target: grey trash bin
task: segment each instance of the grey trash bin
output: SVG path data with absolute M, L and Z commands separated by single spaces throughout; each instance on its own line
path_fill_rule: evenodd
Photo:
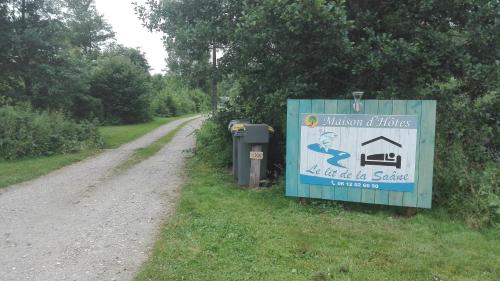
M 228 130 L 232 133 L 232 139 L 233 143 L 232 148 L 232 164 L 233 162 L 232 171 L 234 180 L 237 181 L 238 179 L 238 151 L 239 143 L 244 135 L 244 125 L 249 123 L 248 121 L 244 120 L 231 120 L 231 121 L 228 126 Z
M 264 157 L 261 161 L 261 166 L 260 179 L 265 179 L 266 177 L 268 153 L 269 131 L 272 130 L 267 124 L 250 124 L 236 123 L 230 126 L 233 137 L 233 176 L 240 186 L 245 186 L 249 185 L 250 177 L 250 164 L 251 166 L 250 152 L 252 145 L 258 144 L 262 146 L 262 150 Z

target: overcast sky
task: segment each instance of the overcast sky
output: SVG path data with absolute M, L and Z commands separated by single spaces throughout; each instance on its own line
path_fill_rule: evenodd
M 133 0 L 95 0 L 97 8 L 100 14 L 103 14 L 108 23 L 112 25 L 112 27 L 116 34 L 117 43 L 130 47 L 139 47 L 142 51 L 146 53 L 146 57 L 151 67 L 153 68 L 152 73 L 160 73 L 165 67 L 166 52 L 161 39 L 162 34 L 158 33 L 152 33 L 142 26 L 141 22 L 134 13 L 134 7 L 131 3 Z M 138 3 L 144 3 L 146 0 L 135 0 Z

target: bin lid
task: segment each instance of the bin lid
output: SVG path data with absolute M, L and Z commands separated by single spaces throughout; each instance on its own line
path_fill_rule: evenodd
M 274 129 L 270 126 L 266 124 L 257 124 L 239 123 L 235 123 L 237 124 L 233 124 L 230 128 L 231 133 L 239 132 L 244 131 L 246 131 L 246 125 L 263 125 L 267 126 L 268 132 L 272 134 L 274 133 Z
M 269 143 L 269 126 L 266 124 L 246 124 L 244 134 L 243 141 L 246 143 L 260 144 Z
M 231 120 L 229 124 L 228 125 L 228 131 L 232 132 L 232 129 L 234 125 L 238 125 L 245 124 L 251 123 L 250 122 L 246 120 L 241 120 L 237 119 L 235 120 Z

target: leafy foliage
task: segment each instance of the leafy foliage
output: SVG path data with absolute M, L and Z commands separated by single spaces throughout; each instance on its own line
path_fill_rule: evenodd
M 134 123 L 146 121 L 151 118 L 151 86 L 154 82 L 149 73 L 150 67 L 142 51 L 113 43 L 114 35 L 111 27 L 97 11 L 94 0 L 0 0 L 0 124 L 0 159 L 13 159 L 79 151 L 87 147 L 100 147 L 99 137 L 93 125 L 87 121 L 78 124 L 69 119 L 96 121 L 115 124 L 120 123 Z M 200 91 L 186 89 L 177 84 L 164 91 L 174 98 L 172 103 L 178 114 L 202 110 L 205 97 Z M 154 92 L 160 92 L 168 85 L 160 83 Z M 156 79 L 165 80 L 161 75 Z
M 215 122 L 211 120 L 205 122 L 201 129 L 197 131 L 196 136 L 196 146 L 197 148 L 196 153 L 199 158 L 205 162 L 217 166 L 227 166 L 231 161 L 231 139 L 225 134 L 220 134 L 220 131 L 224 128 L 221 128 L 221 124 Z
M 151 68 L 146 58 L 144 53 L 139 49 L 133 48 L 129 48 L 119 44 L 110 44 L 107 49 L 103 52 L 103 56 L 107 57 L 118 56 L 122 56 L 127 58 L 137 67 L 143 71 L 148 76 Z
M 80 48 L 84 53 L 88 55 L 97 53 L 101 48 L 103 43 L 114 38 L 114 33 L 111 27 L 97 11 L 94 0 L 65 0 L 68 11 L 65 16 L 69 32 L 68 36 L 72 45 Z
M 33 110 L 30 106 L 24 105 L 16 106 L 4 106 L 0 107 L 0 145 L 0 159 L 16 159 L 28 157 L 47 156 L 62 153 L 76 152 L 91 148 L 96 148 L 102 146 L 102 141 L 95 125 L 88 122 L 78 124 L 66 118 L 62 113 L 56 112 L 38 112 Z
M 151 105 L 153 114 L 164 117 L 176 116 L 190 113 L 207 111 L 209 107 L 208 102 L 208 97 L 205 93 L 198 89 L 192 89 L 186 86 L 184 82 L 178 76 L 167 76 L 162 79 L 163 85 L 154 92 L 153 95 Z
M 94 117 L 90 112 L 83 112 L 84 108 L 89 108 L 88 104 L 79 104 L 83 101 L 92 100 L 88 95 L 89 84 L 88 80 L 92 65 L 92 61 L 99 55 L 99 51 L 103 44 L 113 37 L 112 29 L 97 12 L 92 0 L 78 1 L 68 0 L 62 1 L 32 0 L 15 0 L 0 2 L 0 35 L 2 39 L 0 45 L 0 65 L 2 69 L 0 76 L 0 95 L 11 97 L 18 101 L 28 101 L 37 109 L 61 110 L 73 113 L 74 117 L 81 118 Z M 93 101 L 90 111 L 95 111 L 95 102 Z
M 99 99 L 102 103 L 103 111 L 102 115 L 104 120 L 109 123 L 115 124 L 124 123 L 135 123 L 150 120 L 148 95 L 149 89 L 148 78 L 144 72 L 139 68 L 128 58 L 121 56 L 113 56 L 108 58 L 103 58 L 99 63 L 91 78 L 90 85 L 90 92 L 93 97 Z
M 217 38 L 225 54 L 220 60 L 221 71 L 234 87 L 223 87 L 223 94 L 233 98 L 219 115 L 219 134 L 224 134 L 224 123 L 232 119 L 243 118 L 271 124 L 277 131 L 272 147 L 277 151 L 273 167 L 283 166 L 286 100 L 290 98 L 346 98 L 355 90 L 364 90 L 366 98 L 395 99 L 413 99 L 432 98 L 438 100 L 438 135 L 435 184 L 436 188 L 435 203 L 454 212 L 462 207 L 461 214 L 482 225 L 497 221 L 498 192 L 499 134 L 498 116 L 500 81 L 499 55 L 500 51 L 499 20 L 500 2 L 490 0 L 401 1 L 281 0 L 230 0 L 217 2 L 193 0 L 151 0 L 148 8 L 139 9 L 150 26 L 176 37 L 167 42 L 170 54 L 176 61 L 170 63 L 172 69 L 187 78 L 185 68 L 176 68 L 180 62 L 191 70 L 208 57 L 207 38 Z M 210 9 L 221 5 L 222 16 L 213 16 Z M 189 9 L 198 4 L 202 9 Z M 447 164 L 443 159 L 456 159 Z
M 241 10 L 241 1 L 219 0 L 195 0 L 175 1 L 171 0 L 159 1 L 153 0 L 147 2 L 150 8 L 135 5 L 137 12 L 148 27 L 165 33 L 165 45 L 168 52 L 168 65 L 170 70 L 185 77 L 189 77 L 192 87 L 208 90 L 208 87 L 211 83 L 212 97 L 212 108 L 216 110 L 217 98 L 217 83 L 221 78 L 220 68 L 217 61 L 217 51 L 224 50 L 235 27 L 234 20 Z
M 436 98 L 440 95 L 442 100 L 438 105 L 438 111 L 443 114 L 438 114 L 438 127 L 436 139 L 436 150 L 434 188 L 434 202 L 465 218 L 468 224 L 474 227 L 494 224 L 500 220 L 500 170 L 499 137 L 500 125 L 498 121 L 500 116 L 496 108 L 500 108 L 500 97 L 492 91 L 478 99 L 473 99 L 460 92 L 460 87 L 455 81 L 441 85 L 426 95 L 431 98 Z

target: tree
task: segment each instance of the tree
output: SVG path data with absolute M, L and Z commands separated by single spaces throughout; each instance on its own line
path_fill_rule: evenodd
M 92 96 L 102 102 L 103 112 L 103 117 L 105 122 L 116 124 L 125 123 L 134 123 L 146 121 L 150 119 L 149 110 L 148 91 L 149 92 L 148 78 L 142 69 L 136 66 L 129 58 L 122 56 L 103 57 L 99 62 L 91 78 L 90 87 L 90 92 Z
M 93 60 L 100 55 L 98 51 L 101 45 L 113 35 L 110 28 L 97 13 L 91 0 L 78 1 L 70 0 L 14 0 L 0 2 L 0 65 L 2 69 L 0 76 L 0 93 L 19 101 L 29 101 L 36 109 L 56 109 L 72 113 L 74 117 L 83 118 L 88 117 L 95 109 L 89 110 L 86 114 L 81 110 L 90 104 L 82 104 L 82 101 L 88 101 L 92 104 L 91 108 L 97 107 L 97 103 L 88 96 L 89 83 L 88 79 Z
M 182 1 L 168 0 L 153 0 L 148 2 L 148 8 L 138 6 L 137 11 L 148 27 L 164 32 L 166 36 L 165 44 L 169 53 L 168 64 L 171 70 L 184 76 L 189 76 L 198 86 L 207 79 L 211 79 L 212 103 L 212 109 L 216 111 L 217 101 L 217 84 L 220 74 L 217 64 L 217 50 L 224 50 L 229 42 L 228 36 L 234 28 L 233 21 L 241 9 L 241 2 L 228 0 L 186 0 Z M 211 60 L 211 67 L 208 65 Z
M 151 68 L 146 58 L 144 53 L 138 48 L 131 48 L 118 44 L 112 44 L 103 52 L 103 56 L 110 56 L 108 57 L 117 56 L 123 56 L 129 58 L 132 63 L 139 68 L 143 70 L 145 74 L 149 76 L 149 72 Z
M 0 40 L 0 69 L 3 69 L 0 73 L 0 93 L 8 93 L 12 90 L 15 78 L 6 70 L 10 68 L 11 63 L 12 41 L 13 32 L 9 14 L 9 10 L 8 1 L 4 0 L 0 0 L 0 37 L 3 40 Z
M 494 85 L 499 73 L 497 65 L 500 44 L 498 33 L 500 27 L 497 19 L 500 12 L 500 3 L 496 1 L 449 1 L 378 1 L 377 3 L 368 1 L 350 1 L 346 8 L 354 24 L 349 33 L 349 38 L 355 45 L 353 52 L 353 64 L 354 76 L 359 86 L 372 92 L 401 92 L 408 97 L 417 95 L 418 91 L 432 83 L 447 81 L 452 78 L 464 81 L 464 90 L 473 97 L 486 93 L 488 85 Z M 472 85 L 474 79 L 482 82 Z
M 207 111 L 210 107 L 208 97 L 203 91 L 189 87 L 183 78 L 174 74 L 170 74 L 164 76 L 156 75 L 152 77 L 151 82 L 152 94 L 151 107 L 154 114 L 165 117 L 170 116 L 175 116 L 189 113 Z
M 97 11 L 94 0 L 65 0 L 67 11 L 65 16 L 70 33 L 69 37 L 72 45 L 80 48 L 87 55 L 100 50 L 103 44 L 109 40 L 114 38 L 114 33 L 111 27 Z
M 63 32 L 64 28 L 58 17 L 60 6 L 60 1 L 26 0 L 17 0 L 1 5 L 4 15 L 2 19 L 2 32 L 7 35 L 2 38 L 3 72 L 8 74 L 6 79 L 8 84 L 14 85 L 14 89 L 4 94 L 10 94 L 18 98 L 31 100 L 38 95 L 46 93 L 48 82 L 52 78 L 51 67 L 61 63 L 61 59 L 58 55 L 60 50 L 64 48 Z

